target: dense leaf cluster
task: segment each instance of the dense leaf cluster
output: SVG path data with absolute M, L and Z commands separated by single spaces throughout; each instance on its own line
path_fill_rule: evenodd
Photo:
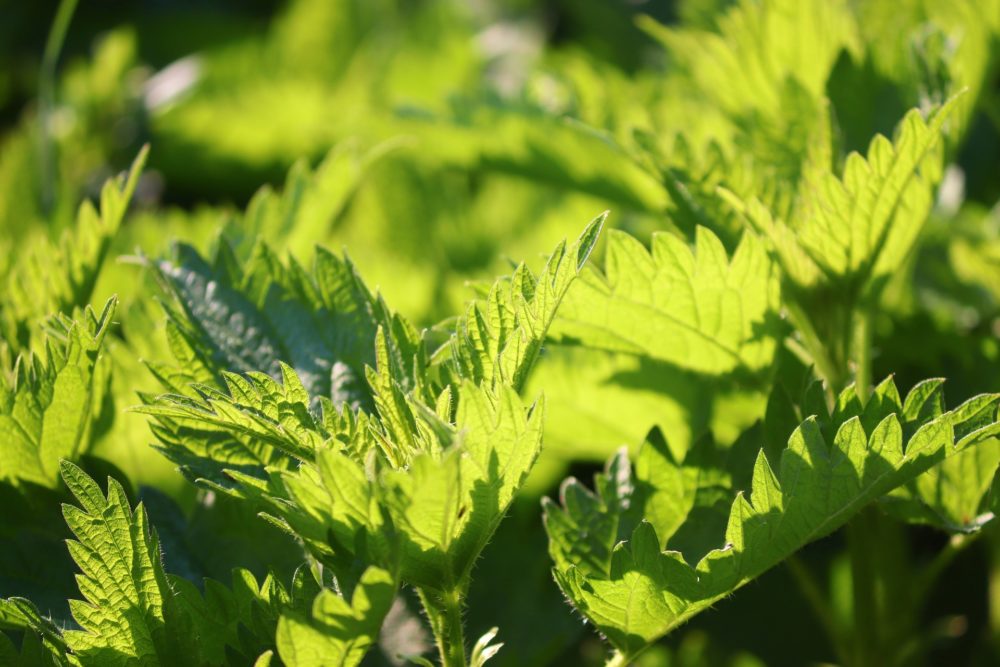
M 234 26 L 232 41 L 191 54 L 164 43 L 148 52 L 146 28 L 113 30 L 87 59 L 55 74 L 55 56 L 75 3 L 63 2 L 42 66 L 38 97 L 0 142 L 0 665 L 235 665 L 274 666 L 574 664 L 715 665 L 831 661 L 854 666 L 997 660 L 1000 607 L 979 593 L 999 584 L 995 512 L 1000 505 L 1000 354 L 1000 224 L 996 170 L 1000 1 L 689 0 L 654 18 L 600 3 L 291 1 L 264 30 Z M 816 619 L 793 619 L 815 645 L 798 655 L 783 628 L 798 604 Z M 774 602 L 753 614 L 728 611 L 757 583 Z M 946 618 L 934 603 L 950 576 L 963 612 Z M 290 167 L 282 187 L 249 191 Z M 138 66 L 159 48 L 177 62 Z M 107 179 L 124 155 L 137 155 L 126 174 Z M 589 488 L 576 478 L 610 457 Z M 190 207 L 191 199 L 248 202 Z M 713 606 L 730 629 L 712 628 Z M 960 561 L 969 548 L 984 562 Z

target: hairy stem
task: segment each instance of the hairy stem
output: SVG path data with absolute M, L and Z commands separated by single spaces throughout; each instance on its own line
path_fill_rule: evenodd
M 466 659 L 462 613 L 461 607 L 463 595 L 459 588 L 447 593 L 441 593 L 418 589 L 418 593 L 428 617 L 439 653 L 442 667 L 466 667 Z

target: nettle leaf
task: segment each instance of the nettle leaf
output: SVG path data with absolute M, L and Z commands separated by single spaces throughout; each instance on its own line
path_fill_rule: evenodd
M 281 614 L 303 601 L 284 588 L 271 573 L 259 583 L 250 571 L 240 568 L 233 570 L 230 588 L 212 579 L 204 579 L 204 591 L 200 593 L 193 583 L 179 576 L 167 575 L 175 596 L 176 605 L 186 627 L 190 632 L 203 662 L 212 665 L 249 664 L 257 657 L 276 650 L 275 633 Z M 301 570 L 296 576 L 304 576 Z
M 61 314 L 49 322 L 44 358 L 39 355 L 21 355 L 0 387 L 0 479 L 39 484 L 52 488 L 58 484 L 59 460 L 79 457 L 90 447 L 95 423 L 98 419 L 108 387 L 109 369 L 103 355 L 103 342 L 115 312 L 117 299 L 110 299 L 98 315 L 88 307 L 76 322 Z
M 649 251 L 627 233 L 610 231 L 603 274 L 589 268 L 569 292 L 553 329 L 553 338 L 559 342 L 643 356 L 705 374 L 725 374 L 741 368 L 756 372 L 768 366 L 774 354 L 779 288 L 777 274 L 762 244 L 750 234 L 745 235 L 730 261 L 719 239 L 709 229 L 698 227 L 694 249 L 673 234 L 654 233 Z
M 577 240 L 568 248 L 564 242 L 558 245 L 537 277 L 521 263 L 510 277 L 496 282 L 485 301 L 474 301 L 459 324 L 446 349 L 435 358 L 441 366 L 449 360 L 449 369 L 456 376 L 497 387 L 505 384 L 521 390 L 538 355 L 545 337 L 570 286 L 584 266 L 598 239 L 608 213 L 604 213 L 592 221 Z
M 621 449 L 610 459 L 601 475 L 595 475 L 594 492 L 588 491 L 576 478 L 567 478 L 560 488 L 561 509 L 548 498 L 543 498 L 542 504 L 545 511 L 545 524 L 549 539 L 549 553 L 555 562 L 557 570 L 575 567 L 588 574 L 600 574 L 606 571 L 612 551 L 619 540 L 618 535 L 623 532 L 621 525 L 632 505 L 631 498 L 634 489 L 627 449 Z M 648 450 L 645 446 L 640 449 L 640 456 Z
M 692 81 L 694 89 L 730 114 L 741 114 L 755 108 L 771 116 L 781 114 L 785 82 L 792 78 L 815 98 L 822 96 L 829 75 L 842 49 L 857 52 L 860 47 L 857 25 L 846 0 L 770 0 L 763 2 L 744 0 L 730 7 L 716 18 L 717 30 L 711 31 L 684 26 L 676 28 L 663 26 L 648 18 L 642 19 L 641 26 L 669 50 L 672 60 Z M 811 40 L 794 39 L 794 35 L 811 35 Z
M 439 450 L 451 443 L 448 424 L 454 409 L 451 384 L 468 379 L 494 387 L 522 383 L 538 353 L 558 304 L 590 253 L 604 217 L 595 220 L 573 246 L 559 245 L 537 278 L 522 266 L 495 286 L 485 303 L 475 302 L 449 343 L 438 354 L 431 369 L 423 345 L 411 326 L 398 316 L 392 316 L 381 301 L 370 303 L 380 315 L 363 319 L 352 334 L 350 321 L 342 324 L 347 331 L 325 333 L 356 341 L 370 335 L 372 368 L 366 364 L 367 393 L 377 419 L 371 419 L 357 402 L 338 408 L 333 399 L 317 395 L 296 369 L 276 359 L 269 376 L 283 376 L 283 383 L 272 382 L 267 375 L 243 371 L 242 375 L 218 371 L 220 389 L 204 384 L 193 385 L 199 396 L 177 393 L 147 400 L 151 404 L 138 409 L 157 418 L 155 430 L 169 456 L 190 471 L 218 484 L 226 484 L 220 473 L 226 467 L 263 478 L 263 467 L 289 467 L 294 462 L 312 462 L 318 448 L 334 439 L 349 445 L 359 460 L 376 448 L 393 468 L 405 467 L 416 453 Z M 219 342 L 203 329 L 182 334 L 189 351 Z M 220 317 L 212 316 L 213 326 L 225 327 L 229 311 L 213 296 Z M 219 294 L 218 286 L 206 287 L 206 294 Z M 186 325 L 175 317 L 176 332 Z M 369 294 L 358 281 L 358 292 Z M 195 359 L 195 353 L 181 358 Z
M 204 484 L 261 504 L 266 518 L 296 538 L 335 577 L 338 590 L 353 602 L 336 602 L 326 593 L 317 598 L 312 612 L 286 617 L 279 652 L 310 662 L 329 652 L 347 665 L 360 658 L 388 608 L 385 595 L 393 596 L 401 580 L 416 586 L 432 614 L 442 598 L 460 599 L 468 587 L 472 566 L 494 532 L 535 461 L 541 446 L 542 405 L 524 405 L 515 388 L 528 374 L 561 299 L 591 251 L 604 217 L 591 224 L 578 242 L 568 248 L 562 243 L 536 278 L 522 266 L 493 288 L 485 304 L 474 303 L 431 369 L 421 349 L 412 345 L 410 326 L 398 317 L 382 323 L 372 336 L 374 367 L 365 368 L 373 410 L 347 403 L 337 406 L 328 398 L 315 399 L 294 368 L 279 362 L 281 383 L 264 373 L 222 374 L 227 390 L 195 384 L 196 396 L 167 394 L 138 409 L 153 416 L 167 455 L 189 468 L 189 474 L 210 473 Z
M 84 308 L 91 299 L 96 281 L 111 244 L 123 220 L 148 154 L 148 147 L 144 147 L 135 159 L 127 175 L 109 180 L 101 189 L 99 209 L 87 200 L 83 202 L 78 211 L 75 227 L 64 232 L 57 245 L 45 239 L 19 249 L 13 267 L 4 278 L 4 298 L 0 306 L 0 337 L 16 351 L 25 351 L 30 347 L 31 330 L 54 313 L 70 314 L 74 308 Z
M 890 514 L 910 523 L 929 525 L 953 533 L 974 533 L 995 519 L 995 510 L 990 507 L 991 486 L 994 482 L 1000 462 L 1000 440 L 990 439 L 981 444 L 945 461 L 931 469 L 902 488 L 896 490 L 883 500 L 883 505 Z
M 328 447 L 317 452 L 314 463 L 303 463 L 293 470 L 270 469 L 268 479 L 263 480 L 231 470 L 227 472 L 239 486 L 233 491 L 259 503 L 264 509 L 266 518 L 301 542 L 308 552 L 334 574 L 341 590 L 352 591 L 369 563 L 376 563 L 395 571 L 394 534 L 391 526 L 387 525 L 377 501 L 373 469 L 344 451 Z
M 333 432 L 317 446 L 312 456 L 303 455 L 298 466 L 289 470 L 271 466 L 266 481 L 231 469 L 227 474 L 239 484 L 238 494 L 261 501 L 278 525 L 303 541 L 313 555 L 332 568 L 344 589 L 351 589 L 360 574 L 359 564 L 375 563 L 393 571 L 399 569 L 404 580 L 425 588 L 436 589 L 465 585 L 473 563 L 489 539 L 537 457 L 541 443 L 542 406 L 526 409 L 514 390 L 502 387 L 496 392 L 465 381 L 456 394 L 456 416 L 452 424 L 409 398 L 398 406 L 419 438 L 408 444 L 393 442 L 392 427 L 363 415 L 344 413 L 340 422 L 329 421 Z M 393 466 L 393 454 L 407 450 L 406 465 Z M 345 441 L 360 439 L 362 444 L 351 447 Z M 371 461 L 377 452 L 384 456 L 378 464 Z
M 0 633 L 0 660 L 4 665 L 25 666 L 45 664 L 68 666 L 67 648 L 60 628 L 50 619 L 43 616 L 33 603 L 23 598 L 0 599 L 0 630 L 18 631 L 24 635 L 20 652 L 5 634 Z
M 408 469 L 388 472 L 382 478 L 379 493 L 401 539 L 401 569 L 404 579 L 424 589 L 446 592 L 465 584 L 476 558 L 489 540 L 531 468 L 540 451 L 543 408 L 539 405 L 527 410 L 513 389 L 502 387 L 495 393 L 466 382 L 458 392 L 455 446 L 438 454 L 427 452 L 415 458 Z
M 977 445 L 948 458 L 882 499 L 882 507 L 905 521 L 931 525 L 950 532 L 976 532 L 995 517 L 988 507 L 988 496 L 1000 459 L 1000 441 L 989 437 Z M 837 423 L 854 416 L 861 416 L 866 430 L 891 411 L 901 416 L 904 433 L 911 433 L 924 421 L 944 414 L 944 380 L 939 378 L 926 380 L 916 385 L 903 401 L 891 377 L 875 387 L 863 408 L 853 385 L 845 388 L 837 398 L 831 411 L 823 400 L 820 382 L 812 383 L 801 401 L 801 412 L 780 400 L 769 405 L 765 427 L 773 441 L 783 438 L 795 428 L 786 425 L 800 414 L 812 414 L 816 416 L 827 437 L 831 437 Z M 970 412 L 963 427 L 967 431 L 991 424 L 993 417 L 991 404 L 984 402 L 977 413 Z M 776 391 L 772 399 L 783 395 Z
M 377 364 L 375 340 L 380 329 L 389 333 L 380 348 L 384 364 L 403 391 L 423 391 L 423 369 L 428 361 L 419 333 L 367 289 L 350 262 L 318 248 L 311 274 L 292 260 L 283 265 L 264 244 L 257 247 L 250 261 L 240 264 L 223 243 L 211 264 L 186 247 L 179 248 L 180 263 L 161 262 L 157 267 L 165 287 L 176 298 L 165 306 L 168 316 L 168 342 L 180 367 L 151 363 L 151 370 L 172 393 L 161 397 L 144 396 L 147 406 L 139 410 L 156 416 L 155 432 L 165 453 L 191 478 L 208 480 L 218 485 L 232 485 L 222 471 L 231 469 L 263 478 L 265 466 L 289 467 L 297 460 L 311 460 L 318 443 L 330 438 L 321 421 L 332 418 L 342 406 L 371 408 L 376 397 L 365 381 L 367 367 Z
M 76 578 L 83 600 L 70 600 L 70 609 L 80 629 L 61 630 L 23 599 L 0 600 L 0 627 L 24 631 L 41 644 L 56 663 L 86 666 L 196 664 L 205 665 L 248 664 L 275 647 L 275 633 L 281 613 L 302 602 L 285 590 L 272 575 L 259 584 L 248 570 L 234 570 L 231 589 L 206 579 L 203 593 L 185 579 L 165 574 L 159 543 L 141 503 L 132 510 L 123 487 L 109 477 L 107 495 L 76 465 L 64 461 L 60 467 L 63 480 L 81 507 L 64 505 L 63 514 L 77 540 L 66 543 L 81 572 Z M 314 594 L 302 572 L 297 576 L 296 591 Z
M 171 333 L 170 342 L 178 361 L 193 360 L 221 385 L 221 372 L 244 373 L 257 370 L 280 378 L 282 361 L 294 368 L 310 396 L 327 398 L 338 404 L 370 405 L 371 398 L 363 382 L 365 365 L 374 364 L 373 341 L 378 327 L 395 330 L 415 348 L 420 336 L 411 328 L 407 329 L 363 283 L 352 263 L 318 247 L 311 272 L 306 270 L 293 259 L 283 262 L 263 243 L 256 245 L 248 262 L 240 263 L 223 240 L 215 257 L 209 262 L 188 246 L 178 245 L 176 261 L 163 260 L 155 264 L 163 286 L 173 297 L 173 303 L 166 306 Z M 199 377 L 182 375 L 172 380 L 176 370 L 154 366 L 154 370 L 173 391 L 182 391 L 189 381 L 204 381 Z M 399 359 L 400 363 L 412 363 L 412 359 Z
M 63 479 L 82 507 L 64 506 L 64 517 L 78 540 L 68 542 L 69 551 L 83 572 L 76 578 L 85 601 L 70 601 L 71 612 L 81 629 L 65 631 L 66 645 L 82 664 L 128 665 L 133 664 L 158 664 L 162 659 L 179 658 L 191 643 L 180 636 L 172 636 L 166 622 L 171 591 L 159 558 L 159 546 L 147 523 L 146 515 L 141 506 L 132 513 L 122 485 L 110 479 L 106 498 L 96 483 L 74 465 L 64 462 L 61 467 Z
M 242 446 L 249 456 L 264 464 L 276 464 L 289 459 L 309 459 L 320 445 L 331 437 L 310 410 L 310 399 L 297 375 L 291 368 L 279 362 L 283 383 L 266 374 L 252 371 L 242 375 L 222 373 L 227 392 L 205 385 L 194 385 L 204 399 L 200 401 L 181 395 L 169 394 L 159 397 L 155 404 L 139 407 L 136 411 L 154 416 L 163 423 L 179 430 L 189 426 L 198 436 L 165 445 L 164 453 L 183 464 L 185 454 L 177 452 L 186 442 L 200 438 L 211 443 L 213 433 L 228 437 Z
M 377 641 L 381 625 L 395 598 L 397 585 L 390 573 L 375 567 L 370 567 L 363 574 L 349 602 L 330 590 L 323 590 L 316 596 L 308 613 L 290 610 L 282 615 L 277 628 L 277 652 L 286 664 L 301 667 L 348 667 L 359 664 L 370 647 Z
M 546 458 L 604 461 L 622 443 L 639 443 L 654 425 L 671 434 L 671 445 L 683 452 L 710 417 L 713 398 L 721 396 L 714 378 L 701 378 L 676 367 L 638 356 L 621 353 L 606 353 L 577 346 L 550 345 L 532 376 L 526 389 L 527 396 L 544 392 L 546 404 L 545 440 Z
M 558 584 L 577 609 L 601 632 L 624 658 L 629 660 L 655 640 L 777 564 L 808 543 L 836 530 L 867 504 L 918 477 L 933 466 L 999 433 L 997 414 L 1000 395 L 979 395 L 951 411 L 936 413 L 929 408 L 927 387 L 918 386 L 901 405 L 890 379 L 867 405 L 845 390 L 832 416 L 806 418 L 791 436 L 775 471 L 762 450 L 757 456 L 749 491 L 735 494 L 725 531 L 724 546 L 711 551 L 691 566 L 668 539 L 687 507 L 687 495 L 676 490 L 683 473 L 668 457 L 640 453 L 652 462 L 636 470 L 637 481 L 632 483 L 623 460 L 615 462 L 593 495 L 574 483 L 565 488 L 562 507 L 548 502 L 545 511 Z M 631 511 L 636 525 L 627 539 L 619 541 L 620 521 Z M 643 487 L 658 492 L 644 498 Z M 672 485 L 674 490 L 657 488 L 657 484 Z
M 1000 440 L 991 439 L 976 447 L 946 461 L 918 477 L 907 489 L 908 493 L 901 491 L 897 497 L 911 496 L 910 511 L 904 511 L 905 518 L 918 523 L 927 523 L 952 532 L 974 532 L 995 518 L 995 514 L 985 506 L 991 486 L 1000 463 Z
M 892 513 L 910 522 L 928 524 L 952 532 L 974 532 L 993 519 L 994 515 L 987 507 L 988 496 L 1000 459 L 1000 441 L 990 437 L 976 446 L 947 459 L 893 492 L 883 500 L 883 505 Z M 904 416 L 904 431 L 911 431 L 920 420 L 938 417 L 944 412 L 944 379 L 933 379 L 917 384 L 902 404 L 890 381 L 883 382 L 875 391 L 876 398 Z M 985 401 L 977 407 L 971 403 L 963 429 L 969 431 L 990 426 L 994 417 L 991 405 Z
M 729 195 L 730 201 L 772 245 L 774 254 L 786 276 L 797 289 L 807 292 L 828 285 L 839 285 L 859 296 L 881 287 L 888 276 L 898 268 L 913 246 L 933 201 L 933 187 L 941 177 L 941 139 L 943 130 L 955 103 L 954 97 L 925 119 L 919 110 L 910 110 L 897 128 L 894 142 L 879 134 L 871 141 L 866 157 L 854 152 L 848 156 L 841 177 L 831 173 L 819 174 L 805 190 L 795 218 L 788 222 L 773 217 L 759 201 L 752 199 L 744 203 Z

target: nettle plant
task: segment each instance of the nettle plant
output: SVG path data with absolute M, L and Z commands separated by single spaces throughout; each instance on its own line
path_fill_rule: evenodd
M 372 646 L 399 596 L 412 589 L 423 607 L 443 665 L 480 665 L 499 651 L 495 629 L 472 643 L 464 637 L 463 613 L 473 568 L 541 452 L 545 401 L 520 396 L 547 335 L 588 348 L 648 355 L 710 374 L 767 373 L 782 345 L 815 367 L 815 378 L 796 400 L 775 380 L 765 420 L 728 447 L 704 438 L 680 453 L 655 429 L 630 464 L 627 450 L 615 454 L 591 491 L 572 478 L 562 485 L 559 502 L 543 502 L 555 580 L 573 606 L 600 632 L 614 650 L 607 664 L 627 664 L 664 635 L 879 501 L 903 519 L 931 522 L 954 531 L 973 530 L 993 516 L 980 512 L 996 460 L 968 456 L 998 432 L 999 395 L 981 395 L 947 411 L 940 379 L 920 383 L 902 398 L 891 377 L 871 388 L 869 312 L 915 241 L 939 171 L 933 161 L 949 105 L 929 115 L 907 114 L 893 142 L 877 136 L 866 157 L 851 155 L 842 175 L 820 174 L 817 187 L 803 188 L 796 218 L 777 220 L 760 201 L 720 193 L 750 224 L 731 258 L 713 232 L 699 227 L 693 246 L 668 233 L 654 235 L 649 250 L 624 232 L 609 231 L 603 270 L 585 266 L 605 221 L 601 215 L 575 243 L 558 246 L 537 276 L 520 264 L 449 325 L 419 331 L 367 288 L 350 261 L 318 248 L 312 268 L 281 258 L 261 242 L 243 262 L 224 240 L 210 259 L 180 245 L 169 260 L 143 260 L 163 288 L 167 341 L 175 361 L 148 363 L 167 394 L 146 394 L 136 411 L 149 416 L 160 449 L 194 484 L 245 504 L 300 543 L 307 560 L 289 583 L 237 569 L 230 585 L 167 574 L 148 514 L 111 478 L 105 491 L 69 460 L 98 418 L 103 341 L 117 305 L 52 322 L 44 361 L 24 355 L 13 366 L 2 422 L 15 440 L 19 464 L 4 476 L 52 486 L 57 472 L 76 500 L 63 508 L 82 600 L 69 603 L 77 628 L 63 628 L 22 597 L 0 601 L 0 624 L 25 634 L 20 650 L 5 637 L 0 650 L 10 663 L 357 665 Z M 845 660 L 878 653 L 847 645 Z M 422 655 L 408 655 L 415 664 L 434 664 Z
M 287 586 L 272 576 L 259 584 L 247 570 L 234 571 L 232 587 L 206 580 L 201 590 L 185 578 L 166 574 L 156 536 L 143 506 L 131 507 L 123 487 L 111 478 L 105 494 L 82 469 L 64 460 L 72 451 L 50 452 L 44 433 L 24 446 L 47 467 L 55 464 L 78 506 L 64 506 L 65 521 L 76 537 L 69 551 L 83 573 L 76 578 L 83 600 L 69 603 L 79 629 L 63 630 L 23 597 L 0 601 L 0 625 L 26 634 L 20 653 L 5 636 L 0 649 L 9 661 L 67 664 L 228 664 L 357 665 L 373 643 L 402 586 L 412 587 L 424 607 L 444 665 L 480 665 L 497 652 L 493 630 L 469 647 L 464 638 L 463 607 L 474 565 L 540 453 L 544 405 L 541 399 L 526 404 L 519 394 L 563 297 L 595 245 L 605 217 L 601 215 L 574 244 L 558 246 L 537 276 L 522 264 L 473 303 L 447 336 L 442 329 L 420 332 L 366 288 L 350 261 L 318 249 L 312 271 L 279 259 L 263 244 L 242 264 L 223 241 L 211 261 L 182 245 L 173 261 L 148 262 L 166 292 L 167 338 L 177 363 L 150 363 L 151 371 L 171 393 L 148 397 L 138 411 L 150 415 L 161 451 L 197 484 L 251 504 L 304 547 L 308 560 Z M 113 301 L 99 318 L 87 313 L 91 364 L 114 311 Z M 60 405 L 42 403 L 41 422 L 59 422 Z M 13 392 L 45 395 L 52 390 L 19 380 Z M 59 351 L 49 348 L 50 365 L 63 363 Z M 17 404 L 5 423 L 18 424 Z
M 366 289 L 350 262 L 319 250 L 311 275 L 295 264 L 282 265 L 262 246 L 245 267 L 227 266 L 224 250 L 211 265 L 192 255 L 179 265 L 160 263 L 159 274 L 176 301 L 169 309 L 172 347 L 183 368 L 153 368 L 167 385 L 201 377 L 208 381 L 192 385 L 197 396 L 178 394 L 159 397 L 141 410 L 154 417 L 163 452 L 192 477 L 215 490 L 262 504 L 267 518 L 299 540 L 332 587 L 319 595 L 308 613 L 284 614 L 277 627 L 278 654 L 292 664 L 355 664 L 374 640 L 401 583 L 414 587 L 423 605 L 445 665 L 467 665 L 461 610 L 475 564 L 540 452 L 544 406 L 540 400 L 527 406 L 518 395 L 561 300 L 593 248 L 604 220 L 602 215 L 571 246 L 560 245 L 536 277 L 523 264 L 472 305 L 445 342 L 430 353 L 430 341 Z M 486 637 L 478 642 L 469 660 L 477 665 L 496 652 Z M 344 625 L 337 615 L 353 615 L 357 622 Z M 281 378 L 253 370 L 260 367 Z
M 235 569 L 229 582 L 199 578 L 166 548 L 173 526 L 153 526 L 155 495 L 136 503 L 123 479 L 98 486 L 89 452 L 108 420 L 116 312 L 130 322 L 115 298 L 98 311 L 87 308 L 101 264 L 135 187 L 144 152 L 128 176 L 105 186 L 99 211 L 87 204 L 64 245 L 24 257 L 10 273 L 0 319 L 3 383 L 0 393 L 0 479 L 27 508 L 66 499 L 63 509 L 79 594 L 64 620 L 22 596 L 1 600 L 0 633 L 0 663 L 20 665 L 357 665 L 416 599 L 434 638 L 440 665 L 477 667 L 498 654 L 502 629 L 466 638 L 465 612 L 477 563 L 541 454 L 546 427 L 544 383 L 532 382 L 532 369 L 555 359 L 554 347 L 576 347 L 575 363 L 623 355 L 722 385 L 746 386 L 767 397 L 758 422 L 737 437 L 686 437 L 655 427 L 633 453 L 619 449 L 589 488 L 571 477 L 542 509 L 554 580 L 572 606 L 608 643 L 607 665 L 627 665 L 664 636 L 780 563 L 786 565 L 807 595 L 842 664 L 868 665 L 901 663 L 934 579 L 994 515 L 1000 394 L 977 395 L 947 410 L 940 378 L 925 380 L 901 394 L 892 376 L 876 384 L 872 377 L 873 319 L 918 244 L 952 140 L 964 129 L 972 95 L 939 96 L 905 115 L 891 138 L 877 135 L 865 151 L 838 159 L 837 126 L 826 95 L 839 57 L 882 48 L 881 38 L 864 43 L 844 2 L 738 2 L 712 32 L 644 25 L 673 56 L 676 76 L 697 95 L 679 96 L 665 121 L 692 136 L 647 128 L 605 165 L 662 186 L 670 231 L 654 232 L 646 243 L 619 229 L 604 233 L 602 268 L 587 264 L 605 225 L 600 215 L 573 244 L 560 244 L 537 274 L 522 265 L 480 292 L 463 315 L 421 331 L 365 285 L 351 260 L 318 247 L 310 267 L 260 241 L 250 249 L 221 238 L 209 257 L 182 243 L 166 258 L 138 258 L 161 289 L 166 347 L 146 365 L 161 389 L 141 393 L 133 412 L 148 418 L 158 449 L 211 502 L 239 507 L 287 535 L 299 567 L 290 577 Z M 237 229 L 292 237 L 296 248 L 319 231 L 354 186 L 334 159 L 310 187 L 304 170 L 293 170 L 287 197 L 258 196 Z M 796 551 L 846 525 L 853 612 L 845 622 Z M 934 525 L 955 537 L 925 569 L 897 560 L 900 524 Z M 432 666 L 427 655 L 402 651 L 398 659 Z M 787 34 L 821 34 L 824 40 L 788 40 Z M 598 405 L 611 421 L 623 420 L 612 405 Z M 594 388 L 581 381 L 578 403 Z M 141 325 L 124 337 L 149 335 Z
M 846 664 L 883 664 L 902 659 L 908 649 L 894 632 L 914 627 L 932 581 L 964 542 L 953 541 L 923 575 L 898 586 L 884 597 L 899 596 L 896 605 L 881 600 L 878 549 L 899 537 L 884 514 L 864 509 L 877 501 L 891 516 L 961 534 L 974 533 L 992 518 L 990 488 L 997 466 L 998 394 L 978 395 L 950 411 L 945 408 L 940 378 L 923 381 L 902 398 L 891 376 L 871 387 L 872 319 L 888 284 L 912 252 L 941 175 L 943 129 L 956 104 L 954 98 L 925 116 L 914 109 L 899 123 L 893 140 L 876 135 L 865 154 L 851 153 L 838 174 L 828 152 L 818 162 L 807 156 L 802 181 L 777 214 L 754 195 L 742 197 L 720 186 L 717 193 L 748 225 L 731 258 L 714 232 L 699 226 L 693 248 L 669 233 L 654 234 L 649 249 L 625 233 L 610 231 L 604 271 L 588 268 L 568 296 L 555 329 L 556 340 L 595 351 L 622 352 L 680 366 L 706 376 L 764 378 L 772 386 L 764 420 L 727 447 L 703 437 L 682 452 L 655 428 L 630 464 L 627 450 L 615 454 L 590 490 L 573 477 L 564 481 L 558 503 L 546 499 L 544 506 L 556 581 L 572 605 L 600 632 L 614 651 L 607 664 L 624 666 L 663 636 L 779 563 L 788 562 L 824 624 L 839 658 Z M 854 592 L 854 627 L 838 624 L 830 601 L 793 553 L 847 523 Z M 812 371 L 800 397 L 771 368 L 781 347 Z

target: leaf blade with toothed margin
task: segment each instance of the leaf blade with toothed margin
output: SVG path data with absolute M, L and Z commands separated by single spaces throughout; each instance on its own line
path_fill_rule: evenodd
M 813 186 L 805 190 L 799 213 L 789 222 L 776 218 L 758 201 L 752 198 L 745 203 L 728 191 L 722 193 L 738 212 L 742 213 L 756 230 L 770 241 L 773 253 L 788 279 L 800 290 L 813 290 L 829 284 L 847 286 L 861 293 L 880 288 L 887 276 L 897 269 L 911 250 L 932 203 L 932 187 L 941 177 L 939 153 L 946 122 L 956 106 L 957 95 L 948 100 L 925 119 L 919 110 L 913 109 L 900 121 L 894 142 L 879 134 L 871 141 L 866 157 L 854 152 L 848 157 L 841 177 L 829 172 L 818 176 Z
M 363 574 L 349 602 L 330 590 L 323 590 L 315 598 L 308 613 L 289 610 L 280 617 L 277 629 L 277 651 L 286 664 L 302 667 L 352 667 L 359 664 L 369 648 L 377 641 L 382 622 L 392 605 L 396 592 L 396 583 L 387 571 L 371 566 Z
M 471 379 L 477 383 L 487 382 L 494 386 L 508 384 L 518 390 L 522 389 L 546 336 L 567 293 L 586 263 L 596 244 L 608 215 L 606 211 L 590 222 L 578 239 L 571 244 L 560 243 L 536 277 L 523 264 L 518 266 L 510 277 L 495 283 L 485 302 L 476 301 L 469 306 L 466 316 L 457 324 L 456 331 L 449 341 L 447 353 L 439 359 L 439 365 L 447 362 L 457 377 Z
M 21 629 L 40 639 L 57 664 L 123 666 L 177 664 L 223 665 L 232 660 L 244 663 L 273 648 L 278 616 L 293 601 L 272 575 L 259 584 L 249 570 L 234 570 L 232 589 L 207 579 L 203 595 L 192 582 L 165 574 L 159 542 L 141 502 L 133 510 L 121 484 L 109 477 L 106 495 L 86 473 L 68 460 L 60 464 L 61 477 L 79 505 L 63 505 L 63 517 L 76 539 L 66 544 L 80 571 L 76 579 L 82 599 L 68 602 L 78 629 L 63 629 L 39 615 L 33 605 L 17 598 L 0 600 L 0 626 Z
M 88 307 L 76 321 L 60 314 L 51 320 L 45 360 L 24 355 L 15 362 L 12 385 L 0 387 L 0 479 L 11 479 L 15 484 L 27 482 L 54 487 L 58 481 L 59 461 L 64 458 L 75 458 L 85 453 L 91 444 L 94 424 L 98 417 L 107 388 L 108 377 L 107 362 L 103 353 L 103 341 L 111 325 L 118 299 L 111 298 L 98 315 Z
M 101 189 L 99 208 L 87 201 L 80 205 L 74 229 L 65 230 L 57 245 L 41 237 L 37 244 L 19 248 L 16 261 L 3 280 L 4 299 L 0 304 L 0 338 L 16 352 L 24 353 L 30 348 L 31 331 L 54 313 L 68 315 L 76 308 L 84 309 L 92 298 L 95 285 L 112 243 L 123 221 L 149 153 L 148 145 L 142 148 L 134 160 L 127 174 L 108 180 Z
M 845 415 L 828 444 L 818 419 L 810 417 L 793 432 L 776 473 L 762 451 L 757 457 L 749 497 L 739 492 L 733 502 L 725 535 L 725 545 L 708 553 L 692 567 L 675 551 L 663 551 L 653 521 L 662 521 L 658 512 L 641 507 L 631 508 L 644 516 L 627 541 L 619 543 L 603 569 L 573 554 L 572 545 L 564 544 L 573 533 L 572 528 L 594 524 L 596 514 L 612 515 L 615 510 L 594 503 L 582 509 L 566 500 L 561 507 L 548 503 L 545 522 L 550 536 L 550 549 L 556 552 L 555 578 L 568 598 L 628 660 L 649 644 L 784 559 L 804 545 L 840 527 L 858 510 L 938 464 L 1000 432 L 997 416 L 1000 395 L 984 395 L 971 399 L 952 411 L 930 411 L 920 420 L 908 420 L 907 436 L 900 421 L 907 418 L 899 402 L 882 401 L 886 413 L 868 433 L 860 415 Z M 624 502 L 642 502 L 641 496 L 632 493 Z M 918 387 L 912 400 L 918 403 L 923 390 Z M 899 395 L 882 385 L 884 396 Z M 677 465 L 662 457 L 658 466 Z
M 722 374 L 745 368 L 755 372 L 765 368 L 773 357 L 777 335 L 778 286 L 777 273 L 761 243 L 753 235 L 745 234 L 731 260 L 713 232 L 699 226 L 694 249 L 670 233 L 654 233 L 650 252 L 625 232 L 609 231 L 604 271 L 587 270 L 569 292 L 551 333 L 557 342 L 637 355 L 707 374 Z

